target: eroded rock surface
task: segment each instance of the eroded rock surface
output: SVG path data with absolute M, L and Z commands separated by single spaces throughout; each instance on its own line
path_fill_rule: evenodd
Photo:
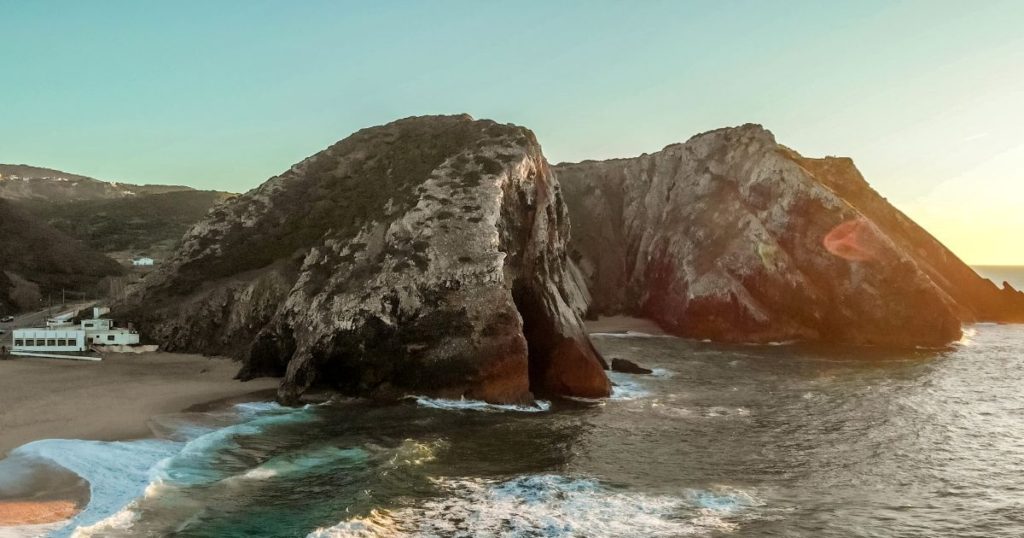
M 961 322 L 979 320 L 1024 321 L 1024 295 L 1009 288 L 1000 289 L 980 276 L 873 190 L 847 158 L 808 159 L 777 143 L 772 134 L 756 124 L 712 131 L 637 158 L 564 164 L 554 167 L 564 192 L 573 223 L 572 253 L 590 285 L 592 314 L 626 313 L 650 318 L 677 335 L 723 341 L 762 342 L 801 339 L 861 344 L 939 346 L 961 338 Z
M 352 394 L 388 397 L 419 393 L 502 402 L 527 402 L 535 392 L 600 398 L 611 391 L 600 357 L 585 335 L 580 317 L 589 299 L 577 269 L 568 258 L 569 221 L 559 188 L 532 133 L 523 128 L 459 116 L 411 118 L 359 131 L 251 191 L 219 206 L 186 234 L 177 253 L 134 295 L 129 313 L 145 335 L 172 350 L 231 355 L 243 359 L 242 377 L 283 373 L 280 399 L 293 402 L 309 386 L 324 385 Z

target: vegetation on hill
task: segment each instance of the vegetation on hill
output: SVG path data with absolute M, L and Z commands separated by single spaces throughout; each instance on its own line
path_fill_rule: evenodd
M 60 294 L 62 290 L 78 295 L 93 295 L 99 292 L 100 282 L 106 277 L 122 274 L 125 270 L 110 258 L 94 251 L 82 243 L 57 230 L 13 203 L 0 199 L 0 311 L 8 312 L 37 307 L 47 295 Z
M 88 177 L 52 169 L 23 165 L 0 164 L 0 198 L 12 200 L 28 200 L 48 202 L 63 202 L 81 200 L 115 199 L 181 191 L 191 191 L 190 187 L 171 185 L 141 185 L 103 181 Z
M 95 250 L 106 253 L 130 251 L 158 257 L 172 248 L 192 224 L 202 219 L 212 207 L 231 196 L 227 193 L 212 191 L 179 191 L 166 193 L 115 199 L 87 200 L 60 203 L 32 202 L 23 202 L 23 206 L 35 215 L 63 233 L 82 241 Z

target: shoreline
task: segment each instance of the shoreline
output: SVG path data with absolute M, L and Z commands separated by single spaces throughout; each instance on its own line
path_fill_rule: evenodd
M 233 379 L 239 365 L 231 359 L 156 352 L 132 355 L 107 354 L 100 363 L 31 358 L 0 359 L 0 466 L 19 447 L 45 439 L 74 439 L 104 441 L 123 441 L 154 437 L 157 433 L 149 426 L 152 417 L 203 409 L 212 409 L 246 401 L 273 399 L 279 380 L 275 378 L 261 378 L 245 382 Z M 73 517 L 88 505 L 88 494 L 84 498 L 67 488 L 46 499 L 23 494 L 24 481 L 33 478 L 15 473 L 1 473 L 9 476 L 0 476 L 0 536 L 7 530 L 59 523 Z

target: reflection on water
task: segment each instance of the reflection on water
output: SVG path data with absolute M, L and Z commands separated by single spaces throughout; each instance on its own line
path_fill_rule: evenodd
M 128 485 L 88 467 L 89 460 L 101 467 L 104 451 L 136 450 L 151 461 L 128 507 L 112 502 L 77 535 L 217 537 L 268 536 L 828 536 L 1022 536 L 1024 525 L 1024 327 L 981 325 L 968 332 L 968 340 L 947 350 L 892 352 L 882 350 L 799 346 L 717 346 L 668 338 L 597 336 L 595 342 L 609 357 L 624 357 L 656 369 L 653 376 L 614 375 L 615 397 L 602 401 L 557 401 L 529 411 L 423 399 L 388 405 L 353 400 L 292 410 L 265 403 L 220 412 L 163 417 L 156 428 L 167 440 L 62 446 L 77 455 L 48 453 L 83 476 L 112 480 L 93 492 L 92 502 L 110 500 L 109 491 L 131 491 Z

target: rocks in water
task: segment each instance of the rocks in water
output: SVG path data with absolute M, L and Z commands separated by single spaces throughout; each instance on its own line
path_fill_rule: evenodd
M 244 362 L 240 376 L 285 375 L 278 397 L 291 403 L 312 385 L 335 388 L 349 394 L 392 398 L 410 393 L 518 404 L 532 399 L 534 393 L 601 398 L 611 393 L 603 362 L 584 332 L 581 316 L 589 299 L 580 274 L 567 255 L 569 220 L 560 189 L 533 134 L 528 129 L 458 115 L 406 119 L 359 131 L 258 187 L 219 206 L 186 234 L 176 254 L 146 281 L 124 308 L 143 334 L 170 350 L 236 356 Z
M 652 374 L 653 370 L 645 368 L 629 360 L 621 358 L 613 358 L 611 361 L 611 369 L 616 372 L 634 374 Z
M 977 320 L 1024 320 L 1024 295 L 1009 288 L 1001 290 L 980 276 L 873 190 L 847 158 L 809 159 L 777 143 L 771 133 L 756 124 L 707 132 L 648 156 L 555 166 L 573 222 L 572 255 L 585 275 L 592 298 L 590 315 L 623 313 L 647 317 L 675 335 L 732 342 L 767 342 L 799 339 L 873 345 L 940 346 L 961 338 L 961 322 Z

